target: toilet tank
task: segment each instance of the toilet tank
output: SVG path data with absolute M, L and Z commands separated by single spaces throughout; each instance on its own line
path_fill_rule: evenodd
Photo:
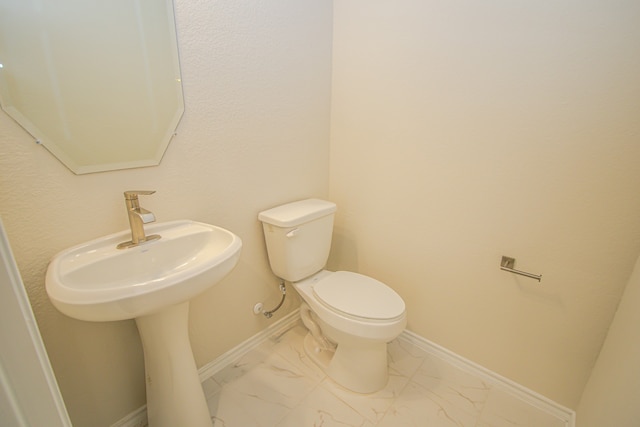
M 307 199 L 279 206 L 259 213 L 258 219 L 262 222 L 270 265 L 275 275 L 287 281 L 294 282 L 304 279 L 323 269 L 327 261 L 331 245 L 334 214 L 337 208 L 334 203 L 317 199 Z

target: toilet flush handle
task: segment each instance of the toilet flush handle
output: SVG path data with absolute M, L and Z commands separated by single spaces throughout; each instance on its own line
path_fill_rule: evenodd
M 297 235 L 299 231 L 299 228 L 294 228 L 286 234 L 286 237 L 291 238 Z

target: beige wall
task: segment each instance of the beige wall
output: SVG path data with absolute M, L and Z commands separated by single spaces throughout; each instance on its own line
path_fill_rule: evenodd
M 640 76 L 638 5 L 614 6 L 605 1 L 528 3 L 340 0 L 334 10 L 333 87 L 331 91 L 331 2 L 191 2 L 176 0 L 178 27 L 187 111 L 160 167 L 75 176 L 0 112 L 0 211 L 75 427 L 106 426 L 140 406 L 144 398 L 142 353 L 133 321 L 97 324 L 75 321 L 55 312 L 44 292 L 44 274 L 49 257 L 66 247 L 128 226 L 121 194 L 125 189 L 157 189 L 142 203 L 162 221 L 186 217 L 227 227 L 244 239 L 241 263 L 228 278 L 193 302 L 191 340 L 200 366 L 267 326 L 269 321 L 250 312 L 254 302 L 277 303 L 276 282 L 268 268 L 256 212 L 279 203 L 308 196 L 329 197 L 339 205 L 331 267 L 354 269 L 382 279 L 398 290 L 408 303 L 410 329 L 570 407 L 576 406 L 640 248 L 639 149 Z M 544 274 L 542 284 L 498 270 L 500 255 L 516 256 L 520 268 Z M 333 97 L 329 167 L 329 96 Z M 296 302 L 290 301 L 280 313 L 290 312 Z
M 637 400 L 640 394 L 640 259 L 639 257 L 632 275 L 627 285 L 604 344 L 577 408 L 577 426 L 582 427 L 599 427 L 603 426 L 636 427 L 640 421 L 640 407 Z
M 334 31 L 330 198 L 339 205 L 332 266 L 357 270 L 387 282 L 403 296 L 408 305 L 409 329 L 570 407 L 575 409 L 640 248 L 640 77 L 640 3 L 598 1 L 522 2 L 454 0 L 445 2 L 344 0 L 334 3 Z M 498 270 L 502 254 L 516 257 L 518 268 L 545 275 L 541 283 Z
M 197 363 L 201 366 L 254 334 L 296 306 L 294 298 L 270 321 L 251 312 L 257 301 L 274 306 L 279 300 L 277 281 L 268 268 L 261 229 L 256 217 L 259 210 L 303 197 L 326 197 L 328 192 L 328 158 L 331 51 L 331 3 L 287 0 L 275 2 L 247 1 L 199 2 L 176 0 L 177 22 L 186 104 L 185 115 L 160 167 L 75 176 L 4 114 L 0 111 L 0 213 L 13 249 L 74 426 L 108 426 L 144 403 L 143 357 L 134 321 L 95 323 L 77 321 L 61 315 L 51 306 L 44 289 L 44 276 L 49 258 L 66 247 L 128 227 L 122 192 L 128 189 L 156 189 L 157 194 L 144 198 L 142 205 L 154 212 L 159 221 L 187 218 L 227 227 L 242 238 L 244 245 L 240 263 L 227 279 L 192 302 L 191 337 Z

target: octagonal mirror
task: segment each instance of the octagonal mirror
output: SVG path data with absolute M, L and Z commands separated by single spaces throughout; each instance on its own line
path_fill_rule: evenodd
M 160 162 L 184 111 L 173 4 L 170 0 L 0 0 L 0 104 L 4 110 L 45 147 L 76 174 L 156 165 Z

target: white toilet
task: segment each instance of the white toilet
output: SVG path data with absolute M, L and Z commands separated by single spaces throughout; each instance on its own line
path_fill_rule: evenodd
M 334 216 L 336 204 L 323 200 L 309 199 L 291 203 L 261 212 L 258 219 L 262 221 L 270 264 L 275 275 L 292 284 L 304 300 L 301 306 L 301 318 L 309 331 L 304 342 L 305 353 L 330 377 L 345 388 L 361 393 L 370 393 L 383 389 L 388 380 L 387 343 L 397 337 L 406 327 L 406 314 L 404 301 L 395 291 L 375 279 L 356 273 L 343 271 L 333 272 L 324 269 L 330 251 Z

